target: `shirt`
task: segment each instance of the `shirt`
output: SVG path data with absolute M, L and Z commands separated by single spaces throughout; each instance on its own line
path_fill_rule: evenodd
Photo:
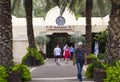
M 85 59 L 85 54 L 86 50 L 85 49 L 81 49 L 81 51 L 78 47 L 75 51 L 76 60 L 84 61 Z
M 55 57 L 56 56 L 60 56 L 61 52 L 61 49 L 58 47 L 57 46 L 54 50 Z
M 70 47 L 70 52 L 75 52 L 74 48 L 72 47 Z

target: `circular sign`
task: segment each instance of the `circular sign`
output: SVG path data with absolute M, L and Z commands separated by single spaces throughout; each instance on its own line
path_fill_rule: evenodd
M 65 18 L 61 16 L 59 16 L 58 18 L 57 16 L 56 23 L 58 25 L 64 25 L 65 23 Z

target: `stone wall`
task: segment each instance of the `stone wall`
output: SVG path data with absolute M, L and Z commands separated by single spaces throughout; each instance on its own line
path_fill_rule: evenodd
M 14 40 L 13 43 L 13 55 L 14 61 L 20 63 L 23 56 L 26 54 L 27 50 L 26 50 L 28 46 L 28 44 L 27 40 Z

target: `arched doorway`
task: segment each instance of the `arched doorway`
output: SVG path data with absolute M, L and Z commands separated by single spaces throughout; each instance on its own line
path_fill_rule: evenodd
M 59 43 L 61 50 L 65 45 L 66 44 L 70 45 L 68 46 L 73 45 L 70 41 L 70 35 L 66 33 L 52 33 L 54 34 L 47 36 L 50 38 L 50 42 L 47 44 L 46 49 L 46 56 L 52 58 L 50 57 L 54 57 L 54 51 L 53 53 L 55 46 L 56 48 L 57 43 L 58 45 Z

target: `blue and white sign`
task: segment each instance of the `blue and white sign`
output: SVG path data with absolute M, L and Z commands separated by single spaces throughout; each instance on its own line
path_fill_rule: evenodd
M 64 25 L 65 23 L 65 18 L 61 16 L 59 16 L 58 18 L 57 16 L 56 23 L 58 25 Z

